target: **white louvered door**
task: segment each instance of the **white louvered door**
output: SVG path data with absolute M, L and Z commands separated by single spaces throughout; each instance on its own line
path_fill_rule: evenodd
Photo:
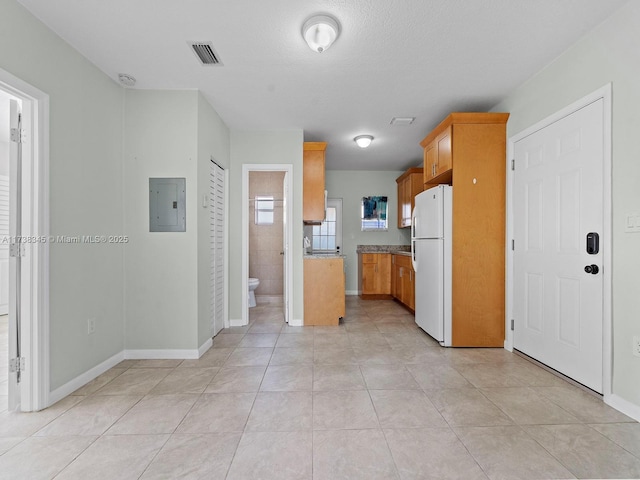
M 211 294 L 211 332 L 214 337 L 224 326 L 224 264 L 225 206 L 225 171 L 212 160 L 210 171 L 210 190 L 209 195 L 211 270 L 210 274 Z

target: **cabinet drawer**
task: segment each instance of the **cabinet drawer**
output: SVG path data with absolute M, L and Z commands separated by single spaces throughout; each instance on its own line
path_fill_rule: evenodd
M 373 264 L 377 263 L 378 259 L 377 254 L 367 253 L 363 253 L 362 256 L 362 263 L 365 264 Z

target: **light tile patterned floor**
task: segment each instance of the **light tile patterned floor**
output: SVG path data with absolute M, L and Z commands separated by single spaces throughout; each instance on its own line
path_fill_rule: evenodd
M 125 479 L 211 478 L 216 479 L 393 479 L 640 478 L 640 425 L 592 396 L 522 359 L 501 349 L 443 349 L 416 327 L 412 315 L 392 301 L 362 301 L 356 297 L 347 297 L 347 318 L 337 327 L 290 327 L 282 323 L 280 307 L 264 304 L 250 310 L 250 326 L 225 330 L 214 339 L 214 346 L 199 360 L 125 361 L 49 409 L 31 414 L 0 413 L 0 478 Z

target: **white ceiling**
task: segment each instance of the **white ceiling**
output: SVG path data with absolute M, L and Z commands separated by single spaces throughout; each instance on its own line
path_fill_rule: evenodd
M 200 89 L 230 128 L 248 130 L 303 129 L 305 141 L 328 141 L 327 169 L 402 170 L 421 161 L 419 141 L 451 111 L 482 111 L 490 108 L 561 53 L 576 40 L 619 8 L 625 0 L 192 0 L 19 0 L 25 7 L 115 80 L 121 71 L 134 76 L 140 89 Z M 299 31 L 306 18 L 317 13 L 331 13 L 342 25 L 342 33 L 334 45 L 322 55 L 309 50 Z M 211 42 L 224 65 L 203 67 L 190 49 L 188 41 Z M 376 137 L 369 149 L 358 149 L 352 137 L 366 133 Z M 393 116 L 416 116 L 412 126 L 390 126 Z

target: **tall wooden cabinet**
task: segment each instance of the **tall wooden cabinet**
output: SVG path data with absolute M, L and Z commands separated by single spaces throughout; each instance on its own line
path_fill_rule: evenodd
M 325 220 L 326 201 L 325 194 L 325 160 L 326 142 L 304 142 L 303 147 L 303 221 L 310 223 L 319 223 Z
M 398 206 L 398 228 L 407 228 L 411 226 L 411 214 L 415 204 L 414 200 L 416 195 L 423 191 L 423 168 L 410 168 L 396 179 L 397 184 Z
M 509 113 L 452 113 L 420 143 L 424 150 L 424 189 L 439 184 L 451 184 L 453 188 L 452 279 L 452 345 L 460 346 L 503 347 L 505 337 L 505 211 L 506 151 L 506 124 Z

